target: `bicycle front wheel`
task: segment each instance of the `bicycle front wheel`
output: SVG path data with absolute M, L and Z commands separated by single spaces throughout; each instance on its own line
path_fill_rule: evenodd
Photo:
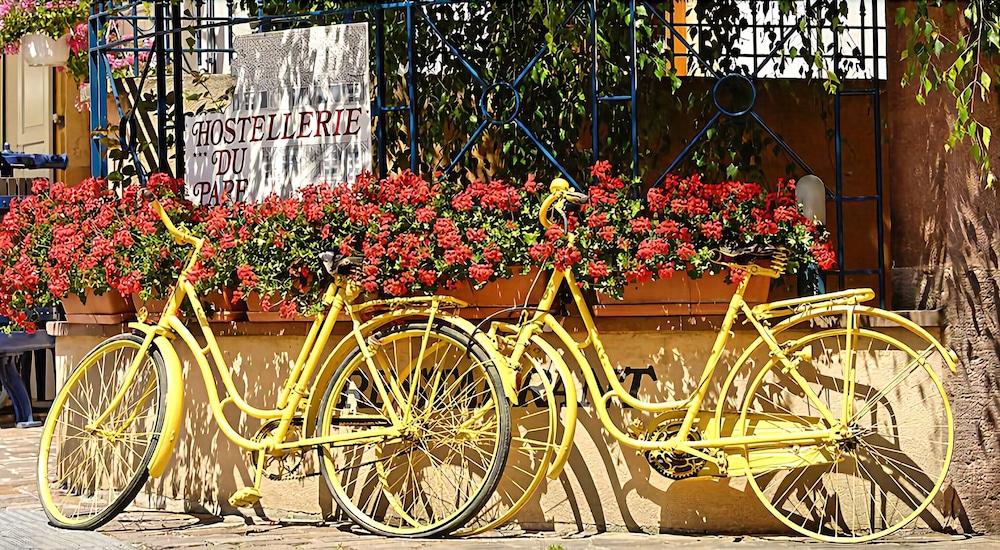
M 70 376 L 54 401 L 43 428 L 37 466 L 38 491 L 42 506 L 52 526 L 71 529 L 96 529 L 112 519 L 133 501 L 148 477 L 148 466 L 160 435 L 165 417 L 167 380 L 164 364 L 158 350 L 151 348 L 139 358 L 143 340 L 135 335 L 123 334 L 106 340 L 89 353 Z
M 793 370 L 774 358 L 768 361 L 749 385 L 738 425 L 744 436 L 775 436 L 809 430 L 836 428 L 843 431 L 834 442 L 810 445 L 767 444 L 746 446 L 747 480 L 764 505 L 785 525 L 802 534 L 827 542 L 864 542 L 888 535 L 919 519 L 922 526 L 939 527 L 942 517 L 927 509 L 944 482 L 952 454 L 953 438 L 952 414 L 945 391 L 935 369 L 947 367 L 937 343 L 909 337 L 860 328 L 853 332 L 838 327 L 819 331 L 781 344 L 787 356 L 798 364 Z
M 367 338 L 373 366 L 358 348 L 346 357 L 332 379 L 321 404 L 317 428 L 319 437 L 357 433 L 380 427 L 398 427 L 402 433 L 399 437 L 374 437 L 363 443 L 324 446 L 321 450 L 321 471 L 342 513 L 375 535 L 426 537 L 446 535 L 465 524 L 479 510 L 496 487 L 504 467 L 510 443 L 510 411 L 499 374 L 485 348 L 469 336 L 447 326 L 412 323 L 378 331 Z

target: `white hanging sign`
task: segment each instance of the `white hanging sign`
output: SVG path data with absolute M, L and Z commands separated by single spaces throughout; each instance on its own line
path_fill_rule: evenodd
M 185 163 L 188 198 L 198 204 L 207 205 L 227 201 L 257 201 L 272 193 L 287 197 L 302 186 L 323 182 L 334 183 L 352 181 L 360 172 L 371 169 L 371 126 L 367 23 L 350 24 L 253 34 L 234 38 L 235 58 L 233 69 L 236 81 L 232 105 L 223 113 L 206 113 L 187 117 L 185 131 Z

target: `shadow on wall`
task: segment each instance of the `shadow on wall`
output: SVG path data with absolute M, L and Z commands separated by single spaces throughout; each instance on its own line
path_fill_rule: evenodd
M 760 533 L 784 531 L 780 523 L 767 512 L 745 479 L 705 478 L 671 481 L 657 473 L 642 455 L 624 447 L 606 433 L 580 388 L 581 407 L 574 446 L 566 469 L 557 480 L 544 483 L 518 517 L 520 524 L 529 529 L 662 531 L 704 533 Z M 185 511 L 214 514 L 235 512 L 226 501 L 235 489 L 252 484 L 245 454 L 218 431 L 211 415 L 200 374 L 184 352 L 186 375 L 186 410 L 183 433 L 167 475 L 146 487 L 146 496 L 161 507 L 172 508 L 176 499 L 182 500 Z M 613 332 L 603 335 L 610 356 L 614 358 L 626 388 L 648 400 L 664 400 L 692 393 L 716 333 L 708 330 L 668 330 L 661 332 L 648 330 Z M 301 341 L 298 336 L 220 337 L 225 356 L 232 361 L 237 387 L 248 388 L 247 400 L 258 407 L 274 401 Z M 252 513 L 274 519 L 302 514 L 337 517 L 320 476 L 288 481 L 265 481 L 263 499 Z M 966 496 L 961 485 L 948 482 L 923 521 L 938 530 L 969 532 L 971 524 L 963 505 Z M 729 396 L 718 396 L 725 371 L 753 335 L 739 331 L 711 383 L 706 409 L 723 399 L 728 410 L 737 410 L 746 385 L 748 372 L 740 375 Z M 85 338 L 60 340 L 61 355 L 71 363 L 97 342 Z M 240 433 L 254 434 L 260 423 L 237 414 L 232 406 L 228 416 Z M 610 412 L 615 425 L 624 429 L 638 417 L 633 410 L 614 407 Z M 307 461 L 305 473 L 315 473 L 315 461 Z M 961 463 L 964 457 L 957 453 L 956 462 Z
M 943 279 L 943 306 L 948 322 L 945 341 L 960 355 L 959 377 L 951 381 L 949 394 L 953 396 L 956 420 L 956 456 L 961 457 L 956 466 L 959 492 L 974 497 L 972 521 L 967 527 L 994 532 L 1000 528 L 1000 522 L 995 513 L 1000 475 L 1000 412 L 1000 273 L 998 265 L 997 209 L 1000 205 L 994 189 L 982 189 L 974 171 L 960 172 L 938 163 L 941 173 L 949 175 L 935 194 L 944 195 L 939 220 L 946 221 L 944 246 L 946 258 Z
M 1000 519 L 995 512 L 1000 488 L 1000 392 L 1000 239 L 997 235 L 999 199 L 995 188 L 987 189 L 982 183 L 966 146 L 951 152 L 944 151 L 954 110 L 954 100 L 944 95 L 929 96 L 926 107 L 915 104 L 912 89 L 894 90 L 900 98 L 890 104 L 888 125 L 890 129 L 890 173 L 895 173 L 891 197 L 894 306 L 901 309 L 943 309 L 946 318 L 945 343 L 959 355 L 959 374 L 945 379 L 955 416 L 956 459 L 952 469 L 955 486 L 949 494 L 957 501 L 960 494 L 969 512 L 962 530 L 992 532 L 1000 531 Z M 989 102 L 979 103 L 975 114 L 995 129 L 1000 122 L 995 94 Z M 997 159 L 1000 149 L 994 142 L 989 157 Z M 898 82 L 899 75 L 890 72 L 889 83 Z
M 581 406 L 574 446 L 566 469 L 558 480 L 545 483 L 518 516 L 521 527 L 546 530 L 622 530 L 656 532 L 723 533 L 786 533 L 787 529 L 767 511 L 745 479 L 704 477 L 673 481 L 656 472 L 642 454 L 624 446 L 605 432 L 593 409 L 589 407 L 579 380 Z M 652 401 L 662 401 L 692 393 L 716 334 L 705 331 L 687 331 L 683 333 L 627 332 L 603 335 L 610 356 L 616 359 L 620 378 L 633 394 Z M 944 532 L 971 532 L 961 500 L 949 479 L 929 510 L 923 513 L 918 526 Z M 705 408 L 711 409 L 723 398 L 727 410 L 739 410 L 750 372 L 739 375 L 734 389 L 725 398 L 718 396 L 728 367 L 749 342 L 748 333 L 736 333 L 736 340 L 713 378 Z M 884 410 L 901 425 L 916 426 L 920 397 L 927 388 L 915 387 L 916 402 L 895 412 L 886 402 Z M 890 488 L 882 498 L 886 504 L 913 497 L 905 480 L 905 490 L 887 476 L 876 473 L 882 487 Z M 612 403 L 611 418 L 622 430 L 639 418 L 646 422 L 650 417 Z M 901 366 L 902 357 L 875 352 L 868 364 Z M 912 469 L 901 476 L 928 491 L 936 480 L 918 477 Z M 946 439 L 946 432 L 931 429 L 917 435 L 938 442 Z M 905 453 L 894 453 L 889 460 L 897 461 L 902 469 L 913 467 Z M 918 453 L 928 448 L 921 442 L 908 447 Z M 754 356 L 753 364 L 762 365 L 765 358 Z M 896 338 L 908 338 L 896 330 Z M 885 373 L 878 383 L 888 382 Z M 939 374 L 947 367 L 937 365 Z M 602 379 L 603 393 L 608 385 Z M 902 441 L 910 436 L 899 434 Z
M 158 508 L 169 508 L 168 498 L 183 500 L 184 512 L 217 515 L 238 512 L 227 503 L 230 495 L 239 488 L 254 485 L 249 455 L 219 430 L 213 416 L 202 375 L 189 352 L 177 348 L 185 371 L 185 414 L 180 438 L 165 476 L 146 485 L 146 498 Z M 287 376 L 300 344 L 296 338 L 220 337 L 219 342 L 226 359 L 230 364 L 235 385 L 249 404 L 261 408 L 270 408 L 275 404 L 282 384 Z M 229 404 L 224 410 L 231 425 L 242 436 L 251 437 L 261 429 L 262 421 L 243 414 L 235 405 Z M 223 399 L 226 393 L 222 379 L 214 372 L 215 382 Z M 255 514 L 266 517 L 266 508 L 259 503 L 254 508 Z M 267 496 L 278 496 L 282 491 L 273 490 L 268 494 L 265 486 Z

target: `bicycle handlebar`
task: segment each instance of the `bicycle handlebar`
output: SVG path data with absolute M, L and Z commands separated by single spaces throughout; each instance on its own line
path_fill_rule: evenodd
M 143 197 L 150 201 L 150 204 L 161 220 L 167 230 L 177 243 L 182 244 L 186 244 L 200 248 L 203 243 L 203 239 L 195 236 L 185 230 L 179 228 L 174 224 L 164 208 L 157 198 L 147 189 L 143 189 Z
M 571 189 L 568 181 L 561 178 L 555 178 L 550 185 L 550 193 L 542 203 L 539 214 L 539 219 L 543 227 L 547 229 L 556 222 L 549 218 L 549 211 L 554 205 L 557 210 L 562 210 L 566 202 L 579 205 L 586 203 L 589 198 L 587 194 Z

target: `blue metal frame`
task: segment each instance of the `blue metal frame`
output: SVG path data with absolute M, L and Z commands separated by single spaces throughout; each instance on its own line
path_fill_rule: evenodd
M 547 163 L 578 188 L 585 184 L 567 166 L 557 150 L 534 132 L 521 113 L 525 80 L 550 49 L 543 40 L 516 74 L 494 80 L 487 79 L 461 46 L 451 42 L 431 15 L 435 6 L 454 4 L 487 5 L 483 0 L 403 0 L 376 2 L 293 14 L 268 15 L 262 6 L 255 15 L 243 18 L 234 13 L 233 0 L 227 0 L 227 16 L 218 15 L 210 2 L 207 15 L 200 3 L 193 13 L 183 13 L 180 4 L 155 0 L 153 17 L 139 15 L 140 0 L 95 0 L 90 18 L 91 128 L 105 128 L 108 120 L 107 104 L 99 98 L 114 96 L 122 121 L 119 139 L 141 171 L 136 144 L 135 111 L 123 112 L 118 85 L 113 78 L 106 54 L 132 53 L 136 56 L 135 74 L 140 75 L 140 90 L 152 69 L 157 95 L 157 169 L 183 175 L 183 139 L 175 139 L 173 160 L 166 137 L 183 135 L 183 113 L 167 104 L 166 97 L 183 98 L 181 69 L 185 54 L 194 54 L 200 64 L 209 55 L 232 55 L 233 26 L 248 23 L 262 32 L 281 22 L 299 22 L 312 18 L 355 20 L 358 14 L 367 13 L 373 29 L 375 93 L 372 104 L 377 172 L 384 174 L 389 170 L 386 114 L 406 112 L 410 169 L 421 171 L 418 100 L 422 87 L 416 64 L 421 57 L 416 38 L 417 32 L 429 32 L 478 88 L 479 123 L 443 169 L 443 176 L 457 169 L 490 127 L 508 127 L 521 134 Z M 702 54 L 688 38 L 690 27 L 711 23 L 677 23 L 673 16 L 674 3 L 645 0 L 617 0 L 628 7 L 628 31 L 624 51 L 628 59 L 602 60 L 597 45 L 603 3 L 598 0 L 566 0 L 569 8 L 558 28 L 563 29 L 579 18 L 586 18 L 589 73 L 589 98 L 592 161 L 602 158 L 599 132 L 602 105 L 615 104 L 628 107 L 631 174 L 638 177 L 640 160 L 638 47 L 636 34 L 640 9 L 644 12 L 647 24 L 661 25 L 669 39 L 683 46 L 689 64 L 698 66 L 704 78 L 714 79 L 713 96 L 715 109 L 679 152 L 656 176 L 656 184 L 675 171 L 723 118 L 744 118 L 758 125 L 805 174 L 814 173 L 807 162 L 755 111 L 752 98 L 746 109 L 726 110 L 717 99 L 724 82 L 746 81 L 754 93 L 765 68 L 776 61 L 789 39 L 802 28 L 782 17 L 778 23 L 760 24 L 754 10 L 751 24 L 755 33 L 764 28 L 780 36 L 768 53 L 760 54 L 754 41 L 752 66 L 726 72 Z M 885 28 L 885 14 L 871 8 L 871 24 L 866 18 L 866 2 L 877 6 L 876 0 L 859 0 L 862 10 L 861 39 L 872 33 L 874 72 L 867 87 L 843 89 L 834 96 L 835 185 L 827 193 L 835 208 L 839 267 L 834 273 L 841 289 L 850 275 L 877 275 L 880 299 L 885 300 L 884 228 L 882 190 L 880 80 L 879 32 Z M 871 101 L 874 121 L 875 176 L 872 193 L 859 196 L 844 195 L 841 104 L 847 97 L 865 97 Z M 877 211 L 878 261 L 875 267 L 861 269 L 845 266 L 845 203 L 872 202 Z M 392 104 L 386 94 L 386 12 L 405 17 L 406 103 Z M 627 67 L 628 93 L 602 93 L 599 71 L 603 63 L 611 62 Z M 503 115 L 489 111 L 487 97 L 501 90 L 513 97 L 513 110 Z M 108 174 L 105 148 L 95 139 L 91 146 L 93 174 L 98 177 Z M 214 34 L 206 41 L 198 31 L 194 45 L 183 44 L 182 31 L 222 29 L 228 35 L 225 44 L 218 44 Z M 127 21 L 131 26 L 149 29 L 127 38 L 104 36 L 114 21 Z M 151 60 L 141 67 L 137 56 L 143 49 L 140 39 L 152 39 Z M 840 47 L 835 45 L 832 59 L 835 73 L 843 77 Z M 825 0 L 799 0 L 810 7 Z M 171 82 L 165 68 L 175 65 Z

